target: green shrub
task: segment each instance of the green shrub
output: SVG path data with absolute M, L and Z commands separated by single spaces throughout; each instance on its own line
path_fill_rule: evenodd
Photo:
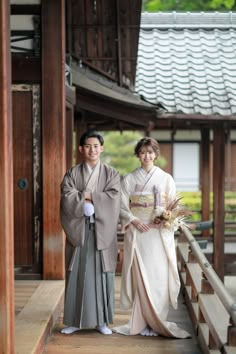
M 180 192 L 180 195 L 183 197 L 182 202 L 188 209 L 194 212 L 193 216 L 188 220 L 199 221 L 201 220 L 201 191 L 195 192 L 187 192 L 183 191 L 185 192 Z M 225 191 L 225 220 L 232 221 L 230 220 L 235 221 L 236 217 L 236 192 L 231 192 L 227 191 L 226 193 Z M 210 196 L 210 207 L 211 213 L 212 215 L 213 207 L 213 194 L 211 191 Z

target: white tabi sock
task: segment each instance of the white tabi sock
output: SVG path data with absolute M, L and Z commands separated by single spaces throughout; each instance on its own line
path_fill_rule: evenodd
M 149 332 L 149 336 L 158 336 L 158 334 L 157 333 L 153 331 L 154 330 L 150 328 Z
M 98 326 L 97 325 L 96 330 L 102 334 L 107 335 L 112 334 L 112 331 L 105 325 L 101 325 L 103 326 Z
M 149 328 L 147 327 L 143 329 L 140 333 L 142 336 L 148 336 L 149 334 Z
M 71 326 L 72 327 L 66 327 L 61 330 L 61 333 L 66 334 L 71 334 L 77 331 L 79 331 L 79 328 Z
M 141 335 L 146 336 L 157 336 L 159 335 L 150 328 L 151 327 L 147 327 L 142 331 L 140 333 Z

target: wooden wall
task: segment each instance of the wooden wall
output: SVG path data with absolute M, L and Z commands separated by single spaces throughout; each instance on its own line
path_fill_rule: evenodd
M 74 57 L 79 59 L 95 68 L 105 75 L 110 77 L 121 85 L 134 85 L 136 69 L 136 63 L 141 7 L 142 0 L 135 0 L 131 1 L 123 0 L 101 0 L 97 1 L 87 0 L 75 1 L 69 0 L 67 3 L 67 16 L 68 50 Z

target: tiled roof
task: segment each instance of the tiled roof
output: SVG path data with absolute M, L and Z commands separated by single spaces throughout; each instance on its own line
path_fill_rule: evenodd
M 227 115 L 236 115 L 236 13 L 143 13 L 141 19 L 141 25 L 139 41 L 137 70 L 136 77 L 136 91 L 149 101 L 156 104 L 161 103 L 168 112 L 176 113 L 212 115 L 212 114 Z

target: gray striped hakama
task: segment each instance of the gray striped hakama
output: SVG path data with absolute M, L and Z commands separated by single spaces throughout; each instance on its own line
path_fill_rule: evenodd
M 102 265 L 101 252 L 96 249 L 95 227 L 94 223 L 90 223 L 89 218 L 86 218 L 85 231 L 85 239 L 83 247 L 78 247 L 73 264 L 73 267 L 71 271 L 67 270 L 64 309 L 64 318 L 63 323 L 68 326 L 72 326 L 80 328 L 94 328 L 105 323 L 109 324 L 113 322 L 114 310 L 114 273 L 108 272 L 106 273 L 102 272 Z

